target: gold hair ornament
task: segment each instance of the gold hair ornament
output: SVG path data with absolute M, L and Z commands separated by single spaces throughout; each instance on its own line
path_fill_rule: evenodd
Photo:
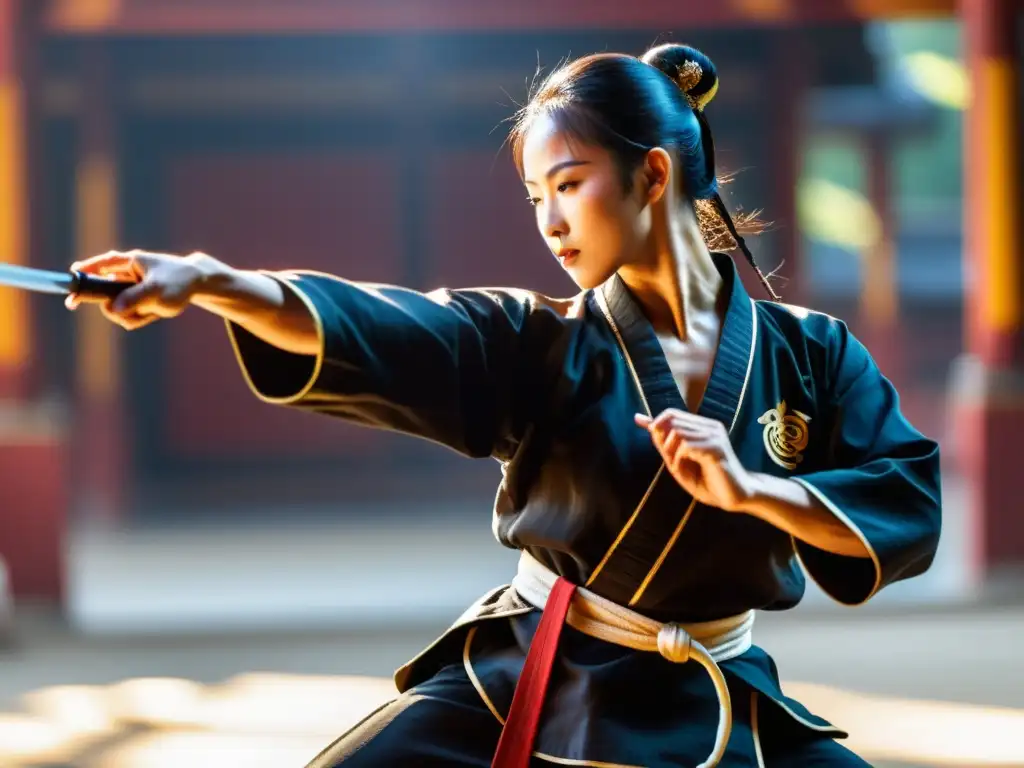
M 700 64 L 694 61 L 687 61 L 679 66 L 676 80 L 678 85 L 682 89 L 691 108 L 695 110 L 702 110 L 713 98 L 717 92 L 718 88 L 717 78 L 707 92 L 697 95 L 690 92 L 700 83 L 704 73 Z

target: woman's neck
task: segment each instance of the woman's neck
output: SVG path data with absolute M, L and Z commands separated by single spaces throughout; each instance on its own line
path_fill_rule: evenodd
M 620 268 L 619 274 L 636 298 L 657 333 L 675 336 L 684 341 L 691 340 L 698 328 L 706 327 L 709 313 L 719 315 L 723 281 L 702 236 L 696 216 L 688 206 L 684 211 L 654 223 L 652 241 L 647 249 L 649 256 L 640 263 Z

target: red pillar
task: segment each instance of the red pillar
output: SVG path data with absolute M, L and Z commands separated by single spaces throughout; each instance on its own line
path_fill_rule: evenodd
M 127 489 L 126 480 L 131 476 L 121 384 L 121 349 L 115 327 L 95 307 L 86 307 L 76 312 L 76 418 L 73 481 L 81 513 L 89 520 L 109 522 L 119 518 Z M 115 124 L 117 112 L 110 88 L 111 76 L 109 53 L 103 40 L 90 41 L 82 50 L 81 69 L 83 88 L 79 151 L 76 167 L 76 248 L 80 259 L 119 248 L 119 202 Z
M 803 270 L 803 240 L 798 221 L 798 188 L 802 167 L 803 125 L 803 106 L 806 93 L 808 59 L 800 30 L 780 29 L 775 35 L 773 74 L 770 78 L 772 85 L 771 107 L 773 140 L 770 145 L 770 154 L 774 158 L 771 198 L 774 202 L 773 210 L 767 212 L 767 217 L 772 223 L 782 264 L 778 274 L 786 280 L 776 285 L 776 291 L 785 303 L 803 306 L 809 302 L 806 280 Z M 764 294 L 760 286 L 751 285 L 754 295 L 760 297 Z
M 1024 500 L 1017 482 L 1020 472 L 1019 440 L 1024 431 L 1024 341 L 1022 334 L 1022 283 L 1020 225 L 1020 106 L 1016 34 L 1019 3 L 1015 0 L 966 0 L 961 4 L 973 102 L 965 114 L 965 177 L 966 355 L 958 366 L 952 389 L 954 416 L 951 437 L 957 441 L 959 456 L 970 486 L 971 515 L 976 523 L 977 567 L 987 570 L 1024 562 Z
M 32 322 L 29 294 L 0 288 L 0 557 L 7 563 L 14 597 L 59 601 L 63 590 L 63 543 L 68 499 L 63 421 L 59 412 L 36 400 L 39 390 L 34 368 L 43 353 Z M 30 265 L 38 245 L 38 169 L 32 165 L 36 140 L 34 99 L 40 91 L 34 67 L 40 3 L 30 0 L 0 0 L 0 259 Z

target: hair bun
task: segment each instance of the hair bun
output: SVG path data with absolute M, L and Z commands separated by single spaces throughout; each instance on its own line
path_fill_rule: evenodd
M 696 110 L 703 110 L 714 97 L 717 92 L 719 83 L 717 73 L 713 63 L 707 56 L 695 48 L 685 45 L 668 43 L 653 48 L 647 51 L 642 58 L 644 62 L 658 69 L 674 80 L 683 91 L 691 107 Z

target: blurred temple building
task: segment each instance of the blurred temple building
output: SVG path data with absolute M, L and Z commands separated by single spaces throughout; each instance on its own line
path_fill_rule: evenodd
M 972 584 L 1024 563 L 1024 504 L 1013 484 L 1015 441 L 1024 431 L 1021 327 L 1024 286 L 1020 241 L 1019 1 L 1001 0 L 681 0 L 520 0 L 514 3 L 462 0 L 0 0 L 0 260 L 62 270 L 73 260 L 112 249 L 203 250 L 240 267 L 318 269 L 351 278 L 415 287 L 511 285 L 567 296 L 574 289 L 546 252 L 503 142 L 509 119 L 536 76 L 568 57 L 605 50 L 640 53 L 657 40 L 685 41 L 706 51 L 718 66 L 722 88 L 709 110 L 730 205 L 759 213 L 767 228 L 750 242 L 766 268 L 777 268 L 784 299 L 847 319 L 900 389 L 910 419 L 944 444 L 949 475 L 962 479 L 966 538 L 958 543 Z M 270 407 L 249 394 L 220 324 L 199 311 L 127 336 L 91 310 L 68 314 L 58 299 L 0 290 L 0 548 L 16 598 L 61 604 L 68 594 L 68 543 L 81 527 L 135 530 L 314 514 L 340 500 L 411 519 L 422 500 L 460 510 L 470 498 L 484 521 L 497 478 L 494 462 L 468 462 L 430 445 Z

